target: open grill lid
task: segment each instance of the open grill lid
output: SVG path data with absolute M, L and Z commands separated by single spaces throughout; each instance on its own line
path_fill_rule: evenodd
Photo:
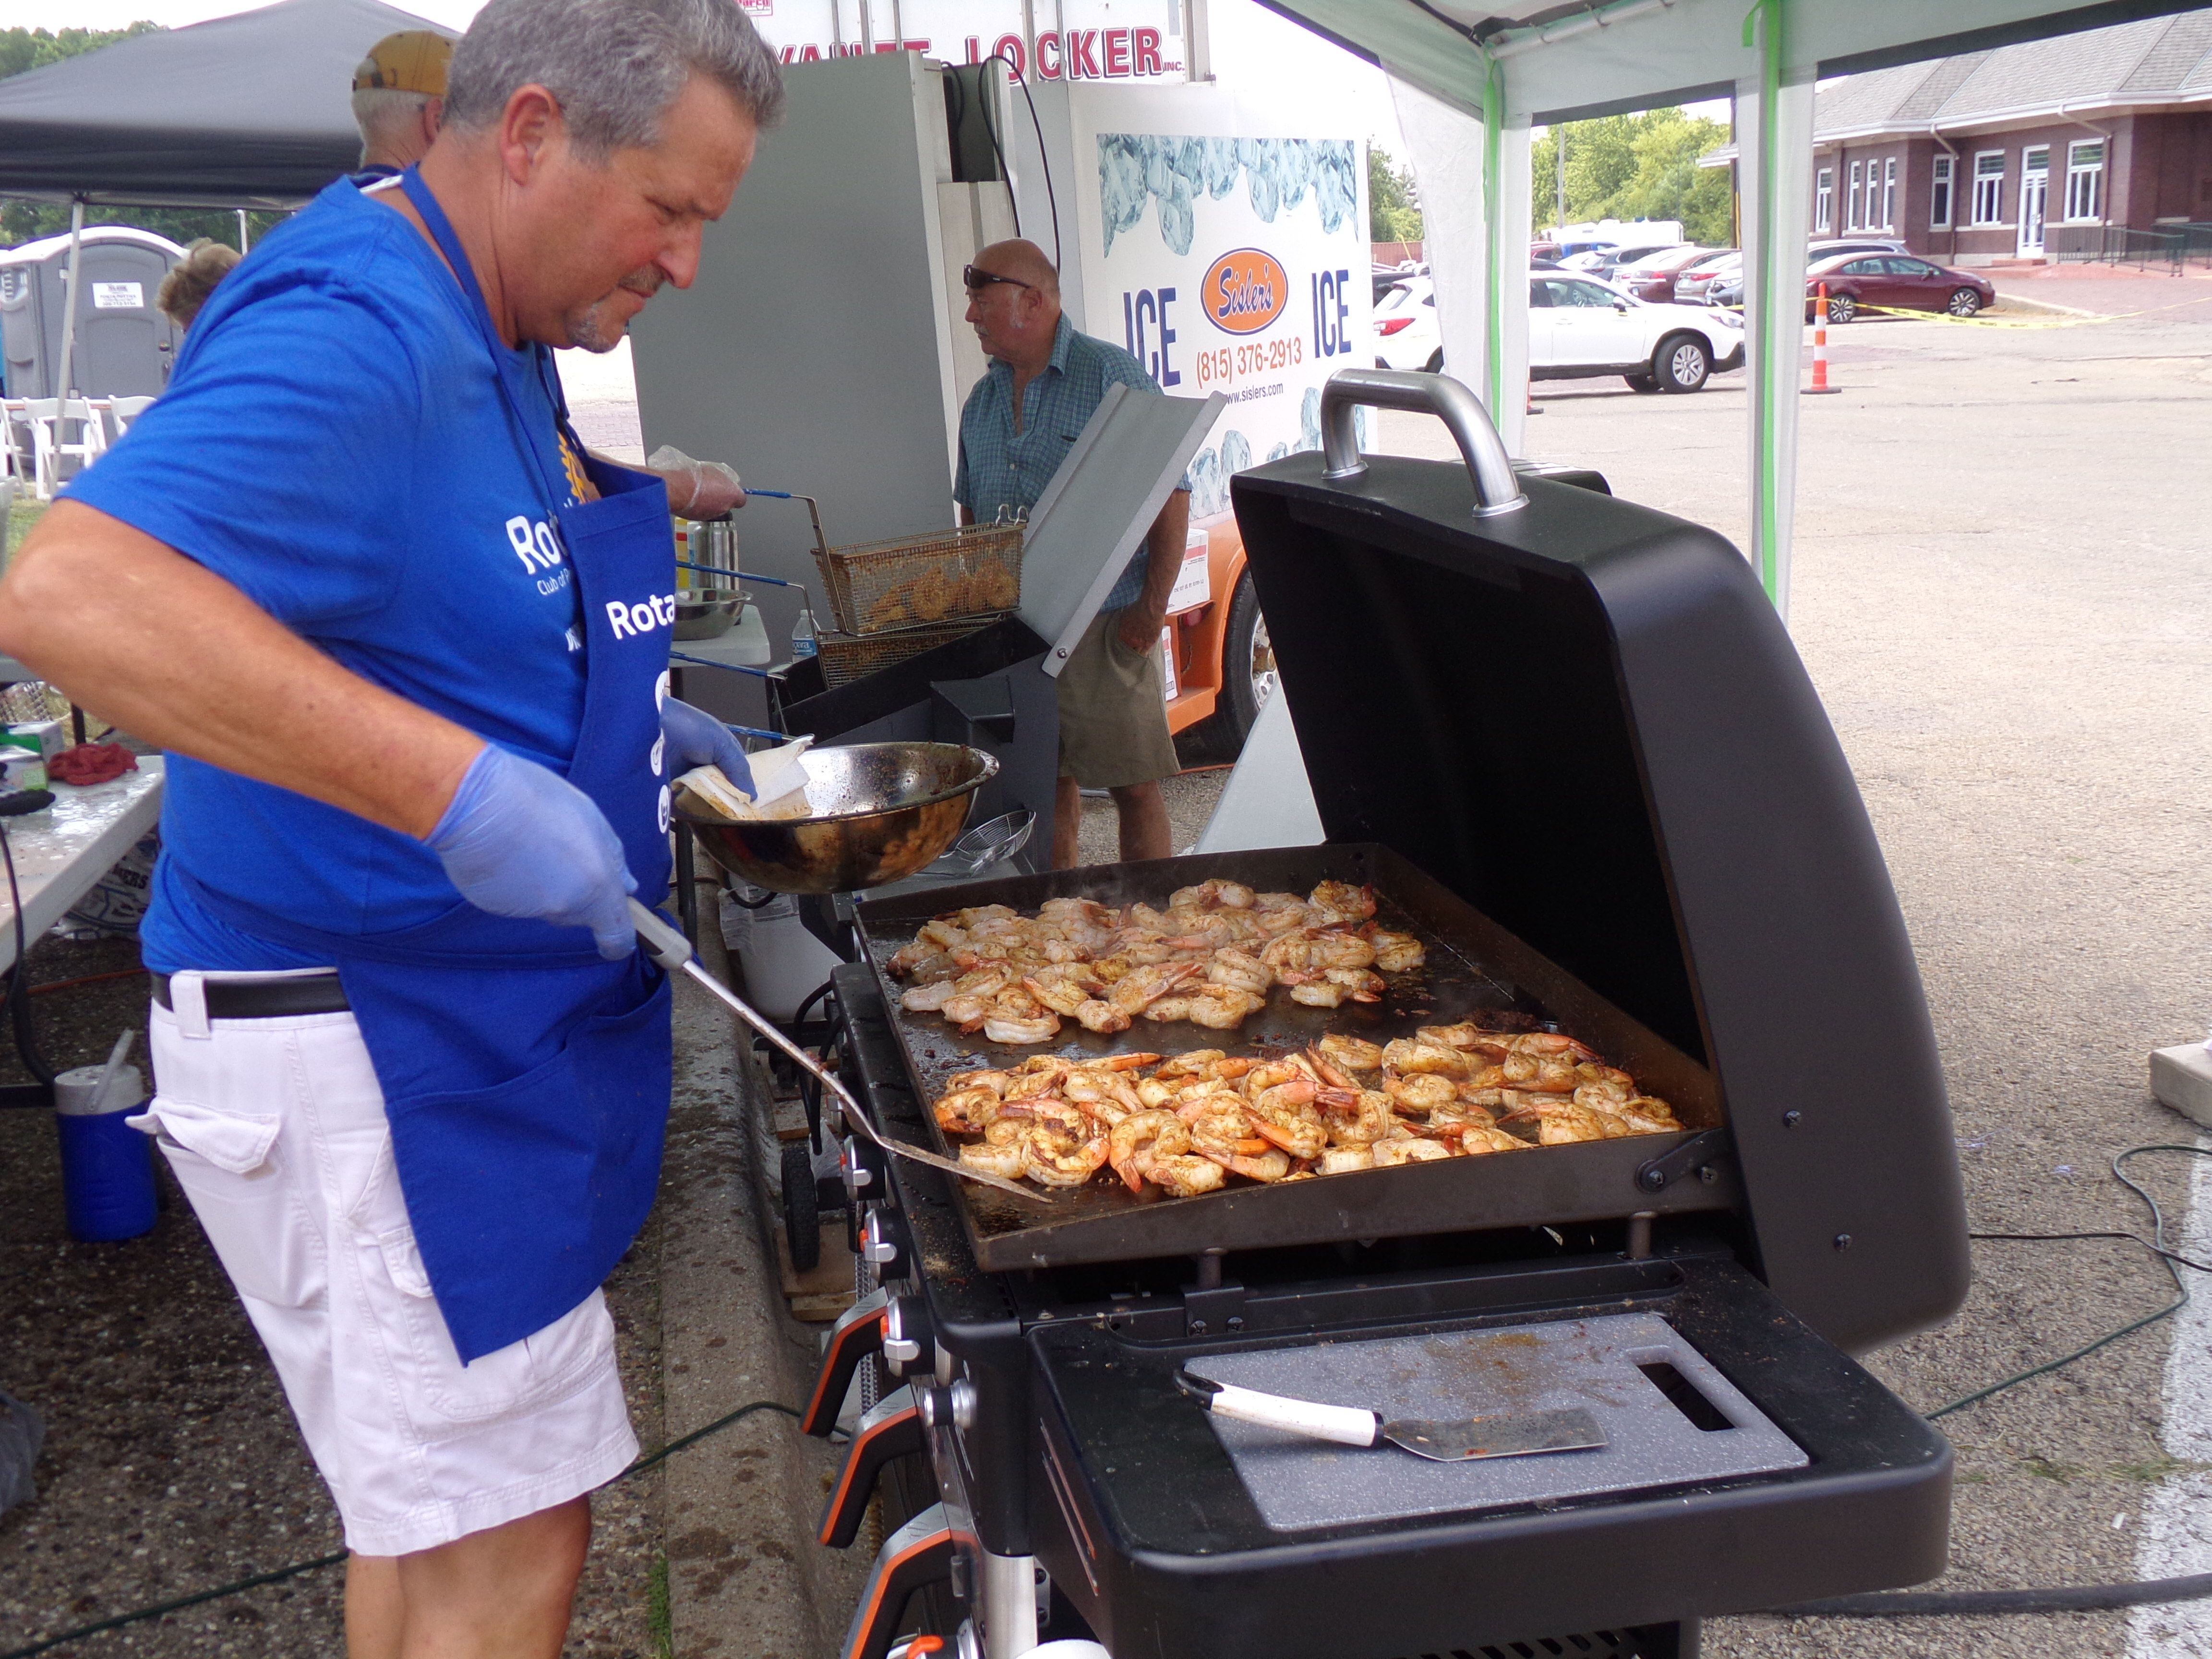
M 1347 370 L 1331 381 L 1322 403 L 1326 446 L 1237 475 L 1231 495 L 1291 715 L 1329 840 L 1387 844 L 1622 1009 L 1715 1070 L 1735 1137 L 1761 1272 L 1796 1314 L 1840 1346 L 1860 1351 L 1942 1321 L 1964 1297 L 1968 1259 L 1954 1141 L 1929 1017 L 1894 891 L 1847 762 L 1788 635 L 1739 552 L 1715 532 L 1651 509 L 1540 477 L 1516 477 L 1473 395 L 1443 377 Z M 1469 465 L 1358 454 L 1351 420 L 1358 404 L 1431 409 L 1452 426 Z

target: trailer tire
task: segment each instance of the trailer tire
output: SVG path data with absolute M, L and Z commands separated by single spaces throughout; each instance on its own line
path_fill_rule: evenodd
M 1434 374 L 1443 374 L 1443 349 L 1440 347 L 1432 352 L 1424 368 L 1424 372 Z
M 781 1154 L 781 1192 L 785 1234 L 794 1271 L 803 1273 L 817 1267 L 820 1258 L 820 1217 L 819 1197 L 809 1142 L 797 1142 L 783 1146 Z
M 1267 688 L 1275 682 L 1273 659 L 1249 568 L 1241 573 L 1230 599 L 1223 639 L 1223 687 L 1217 698 L 1215 712 L 1193 732 L 1206 755 L 1218 761 L 1234 761 L 1255 724 Z

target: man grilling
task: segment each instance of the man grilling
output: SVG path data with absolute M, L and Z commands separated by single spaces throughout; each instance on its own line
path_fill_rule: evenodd
M 985 248 L 966 270 L 967 319 L 993 364 L 963 405 L 955 495 L 962 524 L 992 521 L 1002 508 L 1034 507 L 1112 383 L 1160 393 L 1160 387 L 1127 351 L 1074 331 L 1061 311 L 1056 270 L 1034 243 L 1012 240 Z M 1189 496 L 1187 485 L 1170 494 L 1146 539 L 1069 658 L 1057 683 L 1060 746 L 1053 844 L 1054 868 L 1076 866 L 1083 787 L 1108 789 L 1117 809 L 1121 860 L 1168 858 L 1173 848 L 1159 780 L 1181 769 L 1166 719 L 1159 638 L 1187 541 Z
M 704 223 L 723 213 L 782 96 L 776 64 L 732 0 L 491 0 L 453 57 L 441 130 L 419 167 L 366 190 L 342 180 L 267 239 L 208 301 L 164 398 L 47 514 L 0 585 L 0 640 L 46 676 L 170 753 L 162 855 L 143 932 L 159 1090 L 146 1116 L 262 1335 L 345 1526 L 348 1650 L 357 1659 L 557 1655 L 589 1534 L 588 1493 L 635 1456 L 599 1284 L 635 1235 L 654 1193 L 671 1076 L 668 985 L 635 947 L 626 896 L 658 900 L 668 884 L 669 777 L 707 761 L 750 783 L 727 728 L 665 696 L 672 580 L 668 492 L 659 478 L 589 458 L 566 424 L 548 346 L 609 349 L 659 286 L 692 281 Z

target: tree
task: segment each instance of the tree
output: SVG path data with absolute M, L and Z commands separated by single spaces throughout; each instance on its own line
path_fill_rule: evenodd
M 1729 131 L 1722 123 L 1689 116 L 1678 107 L 1664 108 L 1554 126 L 1532 145 L 1533 202 L 1532 229 L 1555 219 L 1558 148 L 1563 130 L 1566 149 L 1566 215 L 1569 223 L 1604 218 L 1680 220 L 1686 239 L 1717 246 L 1732 240 L 1731 173 L 1728 168 L 1699 168 L 1697 159 L 1729 141 Z
M 6 28 L 0 31 L 0 80 L 49 65 L 161 27 L 150 21 L 140 21 L 121 30 Z M 234 244 L 238 235 L 236 215 L 231 210 L 134 207 L 88 210 L 88 222 L 133 225 L 185 244 L 201 236 Z M 70 215 L 67 204 L 0 198 L 0 245 L 10 245 L 68 231 Z M 248 215 L 255 239 L 282 219 L 281 214 L 258 212 Z
M 1370 241 L 1384 242 L 1419 240 L 1424 237 L 1423 217 L 1418 204 L 1418 193 L 1411 170 L 1399 167 L 1387 151 L 1370 144 L 1368 149 Z

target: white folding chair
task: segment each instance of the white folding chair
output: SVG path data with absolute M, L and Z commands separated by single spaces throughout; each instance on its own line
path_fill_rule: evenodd
M 8 471 L 40 500 L 50 498 L 53 486 L 46 451 L 39 441 L 40 428 L 31 418 L 28 401 L 24 399 L 0 400 L 0 449 L 4 451 Z
M 26 408 L 33 436 L 35 459 L 42 495 L 49 495 L 58 484 L 88 466 L 106 451 L 105 435 L 100 421 L 85 398 L 26 399 Z M 67 428 L 74 424 L 77 434 L 72 441 Z
M 112 447 L 142 413 L 156 400 L 153 396 L 113 397 L 101 403 L 106 415 L 103 434 L 106 445 Z

